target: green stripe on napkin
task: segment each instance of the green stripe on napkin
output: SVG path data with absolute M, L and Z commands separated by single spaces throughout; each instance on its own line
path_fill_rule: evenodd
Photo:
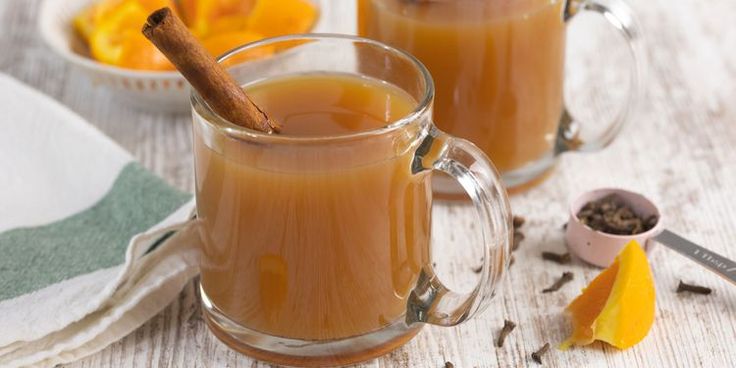
M 146 230 L 161 221 L 186 202 L 191 196 L 171 187 L 136 163 L 129 163 L 124 167 L 109 192 L 92 207 L 62 220 L 44 226 L 15 229 L 0 233 L 0 300 L 10 299 L 76 276 L 123 263 L 127 247 L 132 236 Z

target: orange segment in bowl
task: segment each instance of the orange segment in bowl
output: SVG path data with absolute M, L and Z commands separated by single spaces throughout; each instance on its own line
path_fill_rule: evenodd
M 127 7 L 134 6 L 140 8 L 144 11 L 149 14 L 154 11 L 164 7 L 170 7 L 176 14 L 176 7 L 173 0 L 103 0 L 93 5 L 90 9 L 92 10 L 94 23 L 96 25 L 103 23 L 108 18 L 114 15 L 120 11 L 121 7 Z
M 108 17 L 101 18 L 90 38 L 90 47 L 93 57 L 99 61 L 109 64 L 117 65 L 122 52 L 122 46 L 126 39 L 133 34 L 134 26 L 144 24 L 148 15 L 144 9 L 135 1 L 125 1 L 118 6 Z
M 90 38 L 90 48 L 93 57 L 101 62 L 127 68 L 149 70 L 172 70 L 173 66 L 166 59 L 141 33 L 141 26 L 145 23 L 149 13 L 147 8 L 161 5 L 155 1 L 149 0 L 144 4 L 144 0 L 127 0 L 119 3 L 115 8 L 107 8 L 103 11 L 109 11 L 108 15 L 100 19 Z
M 174 13 L 178 15 L 176 9 L 175 2 L 171 0 L 136 0 L 146 11 L 150 13 L 156 10 L 160 9 L 164 7 L 169 7 Z
M 84 10 L 75 16 L 72 22 L 74 29 L 82 38 L 85 42 L 89 42 L 90 39 L 95 27 L 94 19 L 95 11 L 94 13 L 95 7 L 89 7 Z
M 267 37 L 306 32 L 310 30 L 316 21 L 318 14 L 316 7 L 307 0 L 258 0 L 250 15 L 249 29 Z
M 154 71 L 169 71 L 175 69 L 174 65 L 149 41 L 140 33 L 132 33 L 123 41 L 121 49 L 120 57 L 116 65 L 125 68 Z
M 572 318 L 573 331 L 571 335 L 559 348 L 566 349 L 573 345 L 587 345 L 596 340 L 603 341 L 620 349 L 626 349 L 640 342 L 648 333 L 653 323 L 655 311 L 655 292 L 653 279 L 645 253 L 639 244 L 632 240 L 616 258 L 613 264 L 599 274 L 567 308 Z
M 219 17 L 211 21 L 208 26 L 208 33 L 213 36 L 219 34 L 233 32 L 245 31 L 247 30 L 249 18 L 247 16 L 239 15 L 229 15 L 225 16 Z
M 226 52 L 231 50 L 239 46 L 262 39 L 263 36 L 253 32 L 245 31 L 243 32 L 231 32 L 214 35 L 203 40 L 203 45 L 213 56 L 218 57 Z M 250 51 L 240 53 L 233 57 L 226 60 L 223 64 L 228 66 L 237 64 L 242 62 L 259 58 L 273 54 L 274 50 L 272 46 L 262 46 Z
M 239 17 L 244 18 L 249 14 L 253 7 L 255 0 L 180 0 L 178 4 L 185 22 L 193 33 L 201 37 L 207 36 L 219 32 L 215 23 L 221 18 Z M 225 31 L 244 30 L 244 26 L 236 29 L 231 27 Z M 237 21 L 242 25 L 242 20 Z M 228 22 L 232 25 L 233 22 Z

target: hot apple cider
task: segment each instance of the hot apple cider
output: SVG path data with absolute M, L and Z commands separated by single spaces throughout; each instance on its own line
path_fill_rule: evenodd
M 194 136 L 198 210 L 204 242 L 201 269 L 201 289 L 212 304 L 237 324 L 267 335 L 305 340 L 331 340 L 366 334 L 399 320 L 405 315 L 408 297 L 429 257 L 430 193 L 428 174 L 411 174 L 413 151 L 405 142 L 377 137 L 364 144 L 344 143 L 353 134 L 356 140 L 412 113 L 418 103 L 404 91 L 387 83 L 363 77 L 334 74 L 305 74 L 276 78 L 246 86 L 246 90 L 256 104 L 283 126 L 277 137 L 250 131 L 242 134 L 261 134 L 258 144 L 250 144 L 232 136 L 212 134 L 217 129 L 228 129 L 228 124 L 195 123 Z M 288 141 L 292 138 L 301 140 L 299 146 L 291 148 Z M 280 145 L 270 145 L 268 139 L 279 139 Z M 343 143 L 328 143 L 334 135 Z M 308 148 L 310 138 L 315 138 L 315 144 Z

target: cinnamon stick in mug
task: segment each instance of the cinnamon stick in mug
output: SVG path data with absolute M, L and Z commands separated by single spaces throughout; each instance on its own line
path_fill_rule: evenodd
M 228 121 L 247 128 L 267 133 L 278 133 L 281 127 L 277 122 L 269 118 L 267 114 L 254 104 L 242 88 L 234 80 L 226 70 L 219 64 L 190 32 L 180 19 L 175 16 L 169 8 L 162 8 L 152 13 L 143 27 L 142 32 L 174 65 L 214 111 Z

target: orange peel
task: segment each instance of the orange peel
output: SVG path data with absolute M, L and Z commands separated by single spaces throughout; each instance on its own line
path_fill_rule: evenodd
M 559 346 L 563 351 L 574 345 L 587 345 L 597 340 L 605 342 L 620 349 L 626 349 L 636 344 L 646 337 L 654 321 L 655 309 L 655 289 L 652 275 L 645 253 L 639 244 L 632 240 L 625 247 L 610 266 L 599 274 L 567 308 L 572 320 L 573 331 L 570 337 Z

